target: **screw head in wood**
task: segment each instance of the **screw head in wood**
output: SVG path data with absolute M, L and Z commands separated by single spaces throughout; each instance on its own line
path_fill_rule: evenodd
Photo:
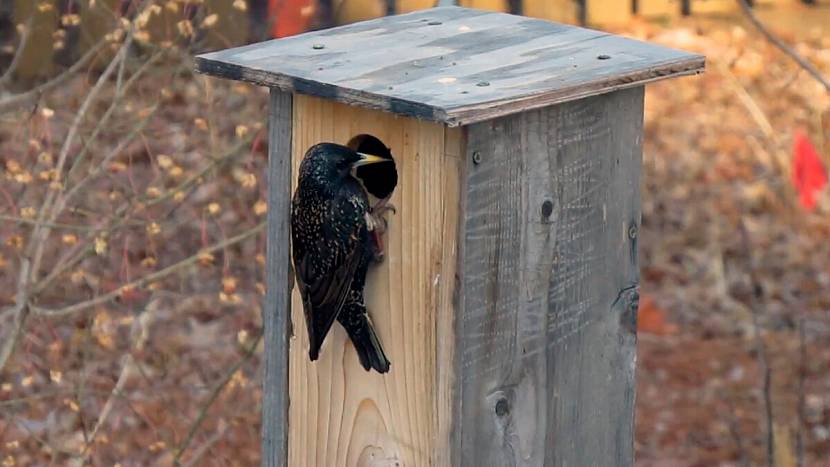
M 497 416 L 502 417 L 509 413 L 509 404 L 506 398 L 500 398 L 496 403 L 495 408 L 495 412 Z
M 479 165 L 481 162 L 482 161 L 482 157 L 479 151 L 474 151 L 472 155 L 472 160 L 475 165 Z

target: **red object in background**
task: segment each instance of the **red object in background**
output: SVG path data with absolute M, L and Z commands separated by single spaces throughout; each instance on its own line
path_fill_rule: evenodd
M 659 308 L 655 302 L 649 295 L 641 294 L 640 296 L 637 323 L 639 332 L 658 335 L 676 335 L 679 329 L 677 325 L 669 323 L 666 317 L 666 313 L 663 309 Z
M 797 129 L 794 135 L 793 154 L 793 168 L 792 172 L 793 182 L 800 195 L 800 202 L 805 209 L 810 210 L 816 209 L 817 201 L 817 194 L 824 188 L 828 181 L 827 175 L 822 163 L 816 150 L 809 140 L 804 131 Z
M 315 9 L 315 0 L 269 0 L 269 17 L 274 18 L 274 22 L 271 33 L 273 37 L 277 38 L 295 35 L 307 31 Z

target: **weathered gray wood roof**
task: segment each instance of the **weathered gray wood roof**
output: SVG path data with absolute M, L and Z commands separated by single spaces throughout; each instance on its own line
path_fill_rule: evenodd
M 451 126 L 462 125 L 675 76 L 700 73 L 705 65 L 703 56 L 654 45 L 597 31 L 524 17 L 457 7 L 440 7 L 407 14 L 385 17 L 363 22 L 201 55 L 197 57 L 197 70 L 203 73 L 323 97 L 350 104 L 385 110 L 399 114 L 443 122 Z

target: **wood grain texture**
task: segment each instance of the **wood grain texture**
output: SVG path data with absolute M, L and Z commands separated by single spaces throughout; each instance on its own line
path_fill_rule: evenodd
M 638 276 L 636 234 L 640 219 L 639 188 L 644 88 L 639 87 L 469 126 L 465 158 L 481 162 L 468 164 L 465 187 L 461 310 L 457 346 L 460 362 L 460 415 L 454 447 L 459 466 L 633 466 L 634 373 L 636 353 L 636 317 Z
M 454 314 L 452 295 L 454 289 L 459 189 L 459 134 L 438 124 L 348 106 L 308 96 L 295 96 L 293 158 L 295 171 L 307 147 L 322 141 L 345 143 L 358 134 L 372 134 L 392 149 L 397 165 L 400 180 L 391 200 L 398 212 L 389 216 L 389 229 L 385 237 L 386 257 L 383 263 L 369 271 L 366 299 L 369 312 L 392 367 L 386 375 L 365 371 L 359 364 L 355 351 L 339 324 L 334 326 L 325 341 L 318 362 L 309 362 L 307 334 L 298 331 L 292 340 L 290 356 L 289 466 L 379 466 L 400 467 L 437 465 L 435 460 L 447 452 L 447 439 L 451 422 L 454 347 L 452 325 Z M 301 306 L 297 292 L 293 296 L 293 323 L 303 330 Z
M 288 363 L 289 337 L 291 333 L 290 312 L 290 296 L 289 257 L 290 245 L 289 226 L 291 194 L 290 190 L 292 142 L 292 95 L 273 88 L 270 94 L 269 121 L 268 217 L 266 257 L 267 290 L 263 312 L 264 336 L 265 340 L 262 415 L 262 465 L 268 467 L 283 467 L 287 465 L 288 407 L 289 403 L 288 394 L 285 389 L 288 385 Z
M 225 78 L 247 81 L 298 93 L 318 96 L 341 102 L 444 123 L 450 126 L 463 125 L 625 88 L 668 77 L 702 72 L 705 57 L 601 32 L 524 17 L 457 7 L 441 7 L 388 17 L 197 56 L 197 71 Z

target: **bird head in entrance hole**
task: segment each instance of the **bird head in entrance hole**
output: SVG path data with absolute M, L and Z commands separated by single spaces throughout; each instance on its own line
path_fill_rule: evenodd
M 349 143 L 349 147 L 361 153 L 371 154 L 388 160 L 392 163 L 380 164 L 373 164 L 357 167 L 354 174 L 362 184 L 370 196 L 374 198 L 373 205 L 380 201 L 389 199 L 398 182 L 398 176 L 394 159 L 391 150 L 379 139 L 370 135 L 358 135 Z

